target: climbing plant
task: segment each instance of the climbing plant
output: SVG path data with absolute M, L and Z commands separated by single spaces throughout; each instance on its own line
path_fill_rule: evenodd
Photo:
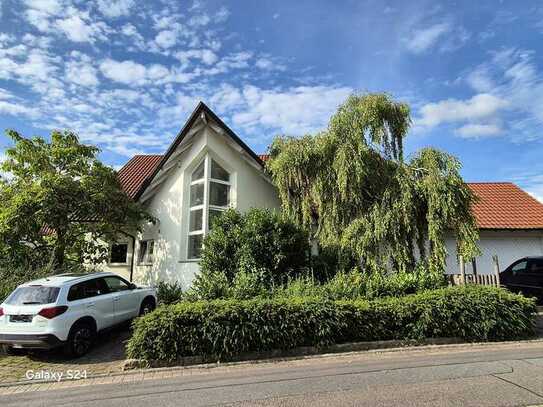
M 437 272 L 444 270 L 446 254 L 445 235 L 449 230 L 457 236 L 457 248 L 460 255 L 470 258 L 478 253 L 476 242 L 478 237 L 476 225 L 470 208 L 476 198 L 460 176 L 461 164 L 456 158 L 444 152 L 430 148 L 421 149 L 408 160 L 404 159 L 403 144 L 411 123 L 409 106 L 395 101 L 386 94 L 351 95 L 332 117 L 327 129 L 315 135 L 307 135 L 301 138 L 277 137 L 270 147 L 271 158 L 267 166 L 279 191 L 285 213 L 298 224 L 312 228 L 322 247 L 339 247 L 347 253 L 354 253 L 362 267 L 378 271 L 390 263 L 398 270 L 407 271 L 413 268 L 418 257 L 428 262 L 430 269 Z

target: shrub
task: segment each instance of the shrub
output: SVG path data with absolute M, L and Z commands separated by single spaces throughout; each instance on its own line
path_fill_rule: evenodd
M 252 273 L 256 269 L 259 274 L 259 278 L 265 286 L 271 286 L 280 284 L 295 276 L 307 271 L 309 264 L 309 249 L 308 236 L 306 232 L 273 211 L 253 208 L 244 214 L 239 213 L 232 209 L 226 211 L 214 221 L 212 230 L 205 238 L 201 255 L 200 268 L 200 277 L 195 280 L 194 285 L 206 284 L 210 276 L 216 276 L 218 272 L 224 274 L 228 282 L 233 282 L 238 272 Z
M 397 297 L 415 293 L 420 291 L 444 287 L 446 283 L 445 276 L 432 273 L 422 268 L 419 268 L 412 272 L 399 272 L 386 275 L 377 272 L 369 273 L 364 273 L 355 268 L 349 272 L 339 272 L 326 283 L 320 284 L 309 278 L 305 277 L 299 278 L 282 287 L 274 290 L 273 295 L 282 297 L 303 296 L 315 296 L 334 300 L 347 299 L 372 299 L 390 296 Z
M 156 291 L 159 304 L 172 304 L 180 301 L 184 299 L 184 295 L 182 287 L 178 282 L 170 282 L 172 283 L 164 282 L 159 282 L 156 286 Z
M 374 300 L 346 300 L 334 301 L 315 297 L 238 300 L 224 300 L 188 302 L 163 307 L 135 321 L 133 335 L 128 344 L 128 357 L 173 362 L 180 357 L 198 355 L 221 360 L 243 352 L 288 349 L 300 346 L 320 346 L 338 343 L 398 339 L 421 339 L 431 337 L 459 337 L 469 340 L 500 340 L 526 337 L 534 333 L 534 301 L 498 288 L 475 286 L 463 286 L 438 289 L 398 298 L 391 297 Z

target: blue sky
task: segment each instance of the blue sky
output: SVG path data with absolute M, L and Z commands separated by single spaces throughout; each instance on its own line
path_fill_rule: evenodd
M 47 135 L 51 129 L 71 128 L 86 142 L 100 146 L 103 161 L 117 167 L 137 153 L 160 153 L 165 150 L 199 100 L 203 100 L 257 152 L 263 152 L 277 134 L 299 135 L 324 128 L 331 114 L 351 92 L 385 91 L 412 106 L 413 125 L 406 144 L 408 154 L 423 146 L 434 146 L 458 156 L 464 164 L 463 175 L 467 181 L 513 181 L 541 199 L 543 195 L 543 61 L 539 51 L 543 46 L 543 4 L 538 1 L 487 1 L 444 2 L 430 1 L 249 1 L 23 0 L 0 0 L 0 128 L 14 128 L 26 135 Z M 9 140 L 0 135 L 0 160 Z

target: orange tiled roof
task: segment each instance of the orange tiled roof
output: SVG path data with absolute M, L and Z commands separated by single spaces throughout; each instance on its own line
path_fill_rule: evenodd
M 474 205 L 473 209 L 479 229 L 543 229 L 543 204 L 538 201 L 513 183 L 503 182 L 498 182 L 494 183 L 467 183 L 480 200 Z
M 538 201 L 514 184 L 505 182 L 497 182 L 493 183 L 467 183 L 479 199 L 473 208 L 478 227 L 482 229 L 543 229 L 543 204 Z M 136 155 L 124 165 L 118 173 L 121 186 L 130 197 L 134 198 L 146 179 L 151 176 L 163 156 L 159 155 Z M 263 154 L 258 157 L 263 161 L 267 161 L 269 155 Z
M 163 156 L 161 155 L 136 155 L 125 164 L 118 172 L 118 177 L 122 188 L 130 198 L 134 198 L 145 181 L 153 172 L 159 163 Z

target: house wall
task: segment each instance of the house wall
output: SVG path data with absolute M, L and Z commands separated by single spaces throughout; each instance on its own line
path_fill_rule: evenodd
M 238 144 L 231 144 L 228 137 L 216 132 L 207 126 L 192 138 L 192 146 L 179 157 L 179 163 L 168 177 L 157 189 L 156 194 L 145 203 L 150 213 L 160 221 L 155 225 L 145 225 L 136 245 L 136 254 L 139 253 L 139 239 L 155 239 L 154 261 L 152 265 L 136 265 L 134 271 L 134 281 L 141 284 L 155 284 L 159 281 L 176 281 L 181 283 L 184 288 L 188 288 L 199 270 L 198 262 L 187 258 L 190 175 L 206 153 L 231 173 L 231 206 L 241 211 L 245 211 L 252 207 L 259 207 L 275 209 L 281 206 L 275 187 L 264 178 L 261 169 L 256 168 L 243 158 L 240 152 L 235 149 Z
M 126 263 L 106 263 L 106 262 L 99 264 L 88 264 L 88 267 L 101 271 L 105 271 L 115 273 L 128 280 L 130 279 L 130 274 L 131 268 L 132 258 L 134 254 L 133 242 L 131 238 L 127 236 L 119 236 L 117 240 L 118 243 L 127 243 L 127 259 Z M 108 244 L 104 242 L 105 246 Z
M 501 231 L 480 230 L 480 239 L 478 243 L 482 253 L 476 260 L 477 266 L 477 273 L 482 274 L 492 274 L 494 271 L 492 257 L 494 254 L 498 255 L 500 270 L 503 270 L 516 260 L 526 256 L 530 256 L 543 255 L 543 231 L 509 231 L 505 230 Z M 446 243 L 448 254 L 446 272 L 452 274 L 459 274 L 459 267 L 456 258 L 456 245 L 454 236 L 447 236 Z M 466 261 L 466 273 L 471 274 L 473 271 L 471 261 Z

